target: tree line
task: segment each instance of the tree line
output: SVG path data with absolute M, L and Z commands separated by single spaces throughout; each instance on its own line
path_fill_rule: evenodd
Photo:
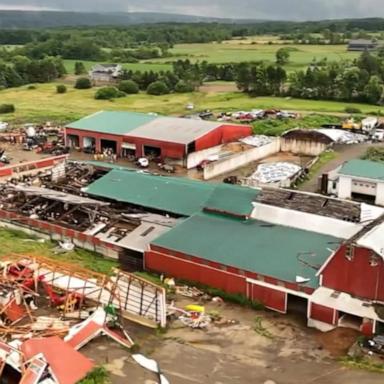
M 24 56 L 17 56 L 13 58 L 12 63 L 0 63 L 0 88 L 5 88 L 16 87 L 31 83 L 43 83 L 52 81 L 63 76 L 66 72 L 65 68 L 61 59 L 57 57 L 47 57 L 37 60 L 32 60 Z

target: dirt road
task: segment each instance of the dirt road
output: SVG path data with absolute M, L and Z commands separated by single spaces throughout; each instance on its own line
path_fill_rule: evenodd
M 382 374 L 359 370 L 351 370 L 338 363 L 332 356 L 344 355 L 349 346 L 357 336 L 356 331 L 348 330 L 337 330 L 332 334 L 327 336 L 305 326 L 304 317 L 293 314 L 286 316 L 267 311 L 258 311 L 230 304 L 220 305 L 208 302 L 205 310 L 217 312 L 226 319 L 235 320 L 235 324 L 218 326 L 212 325 L 206 330 L 194 330 L 180 326 L 176 321 L 165 334 L 155 336 L 153 332 L 132 327 L 130 334 L 139 345 L 140 352 L 155 359 L 171 384 L 237 384 L 250 383 L 261 384 L 265 383 L 286 384 L 350 384 L 354 383 L 381 384 L 384 378 Z M 113 343 L 100 339 L 89 344 L 82 351 L 96 360 L 99 364 L 103 364 L 111 373 L 112 383 L 117 384 L 135 383 L 154 384 L 158 382 L 156 375 L 146 371 L 137 365 L 130 356 L 130 352 Z M 177 300 L 177 306 L 181 307 L 192 301 Z

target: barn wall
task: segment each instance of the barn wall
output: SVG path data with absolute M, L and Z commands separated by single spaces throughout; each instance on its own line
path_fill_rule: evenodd
M 309 303 L 309 318 L 315 320 L 320 321 L 327 324 L 336 325 L 337 323 L 337 314 L 335 309 L 324 306 L 319 304 L 313 303 Z
M 322 272 L 322 285 L 337 291 L 345 292 L 357 297 L 380 301 L 384 301 L 384 266 L 383 259 L 378 256 L 377 258 L 378 266 L 370 266 L 370 260 L 373 254 L 371 250 L 355 247 L 352 254 L 352 260 L 349 260 L 345 257 L 346 253 L 346 245 L 343 245 L 326 266 Z
M 96 142 L 96 151 L 101 152 L 101 140 L 110 140 L 116 142 L 117 149 L 117 153 L 120 157 L 121 153 L 121 147 L 123 140 L 123 136 L 111 134 L 94 132 L 94 131 L 79 130 L 72 128 L 65 128 L 65 135 L 75 135 L 79 137 L 79 141 L 80 149 L 83 149 L 83 144 L 85 136 L 86 137 L 94 138 Z M 67 138 L 66 141 L 67 143 Z
M 214 146 L 214 147 L 199 151 L 188 154 L 187 159 L 187 169 L 189 169 L 197 167 L 202 161 L 207 159 L 210 156 L 219 154 L 223 145 L 217 145 L 219 146 Z
M 251 162 L 256 161 L 269 156 L 276 153 L 280 151 L 280 141 L 277 137 L 273 142 L 258 148 L 253 148 L 249 150 L 236 154 L 228 158 L 207 164 L 207 165 L 204 169 L 204 180 L 208 180 L 215 177 L 228 172 L 232 171 L 245 165 Z
M 144 156 L 144 146 L 151 146 L 156 147 L 161 149 L 161 158 L 183 159 L 185 155 L 186 150 L 184 144 L 173 143 L 169 142 L 161 141 L 153 139 L 144 139 L 131 136 L 124 136 L 124 142 L 130 143 L 136 145 L 136 156 L 140 157 Z
M 247 125 L 230 125 L 226 124 L 221 126 L 199 138 L 195 141 L 196 147 L 196 151 L 200 151 L 217 145 L 234 141 L 238 140 L 240 138 L 248 136 L 252 134 L 252 127 Z
M 280 290 L 271 289 L 271 288 L 259 285 L 256 283 L 249 283 L 248 288 L 248 296 L 252 301 L 256 301 L 262 303 L 265 307 L 282 313 L 286 313 L 287 309 L 287 293 Z
M 281 152 L 290 152 L 294 154 L 299 154 L 311 156 L 317 156 L 323 152 L 327 147 L 327 145 L 323 143 L 314 141 L 310 141 L 293 139 L 289 139 L 281 138 Z
M 145 254 L 145 269 L 175 277 L 207 285 L 218 288 L 230 293 L 240 293 L 244 295 L 246 294 L 246 280 L 244 276 L 239 276 L 230 272 L 216 269 L 207 265 L 196 263 L 194 261 L 168 255 L 154 251 L 147 251 Z

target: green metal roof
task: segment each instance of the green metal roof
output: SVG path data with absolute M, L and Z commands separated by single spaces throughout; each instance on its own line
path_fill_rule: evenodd
M 343 175 L 373 179 L 384 180 L 384 165 L 383 163 L 365 160 L 354 159 L 356 160 L 351 160 L 344 163 L 339 172 L 339 174 Z
M 86 188 L 86 192 L 91 195 L 110 199 L 172 213 L 180 215 L 189 216 L 200 210 L 214 189 L 216 185 L 177 177 L 157 176 L 133 171 L 117 169 L 113 169 L 106 175 L 92 183 Z
M 106 133 L 118 135 L 123 135 L 127 134 L 134 129 L 137 128 L 158 118 L 158 116 L 148 115 L 150 114 L 116 111 L 102 111 L 88 116 L 69 124 L 65 127 L 83 130 L 87 130 L 102 133 Z
M 329 248 L 334 249 L 341 240 L 334 237 L 250 219 L 243 221 L 228 217 L 204 213 L 198 213 L 153 241 L 152 244 L 183 253 L 244 270 L 272 277 L 289 282 L 296 282 L 296 276 L 311 279 L 305 285 L 315 289 L 318 285 L 317 271 L 326 260 L 330 254 Z
M 249 216 L 253 209 L 252 203 L 257 195 L 260 193 L 261 190 L 227 184 L 218 184 L 207 201 L 204 205 L 204 208 L 221 213 L 225 213 L 240 216 Z

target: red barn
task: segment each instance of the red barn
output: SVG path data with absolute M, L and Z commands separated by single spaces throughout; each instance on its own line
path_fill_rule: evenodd
M 241 138 L 252 134 L 252 126 L 231 124 L 190 119 L 169 117 L 161 117 L 147 114 L 127 112 L 100 112 L 67 125 L 65 135 L 67 145 L 71 147 L 92 148 L 99 152 L 106 148 L 110 148 L 117 154 L 123 157 L 130 155 L 140 157 L 152 154 L 160 158 L 184 159 L 189 153 L 205 149 Z
M 379 331 L 384 331 L 384 237 L 384 229 L 383 216 L 364 228 L 340 247 L 324 264 L 319 272 L 321 287 L 313 294 L 311 299 L 310 318 L 332 326 L 341 325 L 353 326 L 367 334 Z

